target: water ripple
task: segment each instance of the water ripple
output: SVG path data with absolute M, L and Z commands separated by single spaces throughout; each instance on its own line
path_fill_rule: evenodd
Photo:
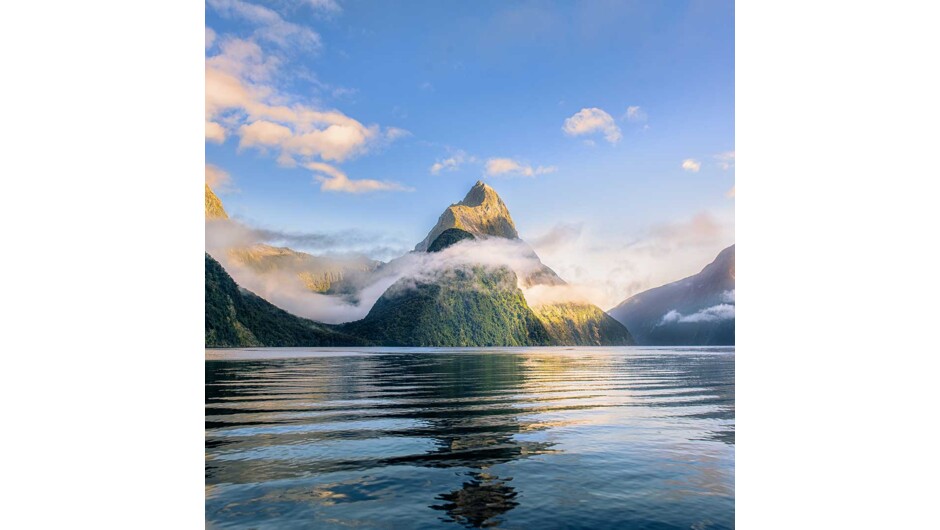
M 603 528 L 733 528 L 734 382 L 734 349 L 679 350 L 626 348 L 585 348 L 581 349 L 453 350 L 206 350 L 206 518 L 215 528 L 422 528 L 442 526 L 525 528 L 551 526 Z

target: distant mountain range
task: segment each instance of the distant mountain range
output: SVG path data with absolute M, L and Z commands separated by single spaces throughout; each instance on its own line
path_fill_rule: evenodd
M 634 295 L 609 311 L 610 315 L 626 326 L 640 345 L 735 345 L 735 248 L 733 244 L 719 253 L 715 260 L 696 275 Z
M 248 268 L 260 275 L 272 275 L 288 273 L 296 276 L 309 291 L 320 293 L 334 293 L 334 287 L 352 274 L 372 272 L 382 263 L 363 257 L 337 258 L 333 257 L 315 256 L 285 247 L 278 247 L 262 244 L 258 244 L 250 247 L 229 249 L 226 257 L 234 263 Z
M 346 258 L 315 256 L 288 248 L 261 244 L 256 244 L 250 246 L 229 248 L 224 256 L 215 256 L 228 263 L 246 268 L 258 275 L 268 277 L 275 281 L 277 276 L 286 274 L 295 276 L 310 292 L 331 293 L 334 285 L 355 274 L 373 271 L 381 262 L 363 257 L 354 256 Z M 205 218 L 212 221 L 225 220 L 229 218 L 220 200 L 206 183 L 205 188 Z
M 322 334 L 315 339 L 306 331 L 303 340 L 358 340 L 378 345 L 413 346 L 522 346 L 545 345 L 627 345 L 635 343 L 626 327 L 592 304 L 575 300 L 529 306 L 521 287 L 562 286 L 566 283 L 539 260 L 534 251 L 520 240 L 507 207 L 492 188 L 478 181 L 462 201 L 447 208 L 429 233 L 412 254 L 387 263 L 344 264 L 341 277 L 331 277 L 326 284 L 310 283 L 311 290 L 330 295 L 349 295 L 356 290 L 354 284 L 371 284 L 384 277 L 397 278 L 381 296 L 362 320 L 331 326 L 296 317 L 292 324 L 279 320 L 282 325 L 294 330 L 318 330 Z M 226 258 L 240 259 L 256 268 L 282 271 L 287 263 L 303 265 L 291 270 L 300 275 L 305 270 L 325 270 L 322 259 L 285 249 L 258 246 L 248 249 L 230 249 Z M 509 266 L 493 265 L 493 259 L 481 259 L 479 264 L 465 261 L 447 262 L 461 253 L 459 246 L 487 240 L 509 240 L 512 244 L 487 251 L 514 253 L 506 256 L 534 263 L 520 278 Z M 446 265 L 438 265 L 432 270 L 401 272 L 416 263 L 424 252 L 439 254 Z M 210 336 L 207 317 L 206 346 L 237 345 L 219 340 L 220 332 Z M 209 311 L 209 260 L 207 256 L 207 315 Z M 225 337 L 238 336 L 239 327 L 232 323 L 233 329 Z M 258 339 L 266 345 L 286 346 L 291 344 L 274 344 Z M 242 322 L 237 316 L 222 321 Z M 207 186 L 207 220 L 210 205 Z M 225 314 L 216 308 L 214 314 Z M 285 256 L 273 260 L 270 256 Z

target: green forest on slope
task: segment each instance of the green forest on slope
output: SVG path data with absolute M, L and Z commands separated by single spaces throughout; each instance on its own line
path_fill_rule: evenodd
M 487 269 L 483 267 L 451 268 L 434 281 L 399 280 L 379 299 L 364 319 L 339 326 L 340 330 L 383 345 L 398 346 L 529 346 L 551 344 L 552 340 L 526 302 L 522 293 L 516 286 L 516 275 L 508 268 Z
M 295 316 L 280 309 L 254 294 L 240 288 L 217 261 L 206 253 L 205 258 L 205 347 L 257 347 L 338 346 L 367 344 L 367 341 L 338 332 L 330 326 Z
M 593 304 L 579 303 L 558 303 L 554 304 L 543 305 L 533 308 L 535 313 L 555 342 L 562 345 L 595 345 L 599 346 L 618 345 L 631 345 L 635 342 L 629 331 L 624 326 Z

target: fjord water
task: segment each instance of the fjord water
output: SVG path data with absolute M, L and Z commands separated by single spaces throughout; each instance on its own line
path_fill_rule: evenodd
M 556 528 L 719 529 L 734 527 L 734 347 L 724 348 L 315 349 L 206 350 L 206 516 L 208 528 Z

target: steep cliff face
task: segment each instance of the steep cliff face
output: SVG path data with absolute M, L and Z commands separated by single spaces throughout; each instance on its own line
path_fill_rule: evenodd
M 442 214 L 437 223 L 431 230 L 424 240 L 414 247 L 416 251 L 426 251 L 432 243 L 445 231 L 452 228 L 456 228 L 469 233 L 476 237 L 501 237 L 511 239 L 517 239 L 518 235 L 513 221 L 506 206 L 494 189 L 479 180 L 471 189 L 462 201 L 448 207 Z

